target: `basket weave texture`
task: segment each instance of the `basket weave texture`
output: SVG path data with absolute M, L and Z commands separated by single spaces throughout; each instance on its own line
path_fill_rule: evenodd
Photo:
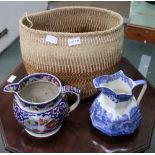
M 93 85 L 92 81 L 95 77 L 107 74 L 110 74 L 116 71 L 122 54 L 122 47 L 124 36 L 123 18 L 119 14 L 109 10 L 99 8 L 89 7 L 61 7 L 63 8 L 52 9 L 52 10 L 36 13 L 21 18 L 19 23 L 20 27 L 20 42 L 22 57 L 25 67 L 28 73 L 29 74 L 37 72 L 45 72 L 53 74 L 57 76 L 64 84 L 68 84 L 76 86 L 81 89 L 81 97 L 86 98 L 96 94 L 97 92 Z M 80 37 L 80 45 L 70 46 L 68 44 L 68 39 Z M 55 36 L 58 40 L 57 44 L 52 44 L 46 41 L 46 36 L 49 35 Z

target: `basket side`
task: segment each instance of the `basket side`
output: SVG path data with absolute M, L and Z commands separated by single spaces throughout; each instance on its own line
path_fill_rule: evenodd
M 36 30 L 25 27 L 21 23 L 20 28 L 20 43 L 23 61 L 25 65 L 26 69 L 29 74 L 36 72 L 45 72 L 53 74 L 57 76 L 65 84 L 69 84 L 74 85 L 80 88 L 82 93 L 82 98 L 91 97 L 89 96 L 95 95 L 97 91 L 92 84 L 92 80 L 96 77 L 101 75 L 114 73 L 117 69 L 117 67 L 121 58 L 122 52 L 122 48 L 124 37 L 124 31 L 123 24 L 119 25 L 119 27 L 116 26 L 114 30 L 105 32 L 96 31 L 90 32 L 72 33 L 52 32 L 48 31 Z M 68 46 L 68 38 L 77 36 L 78 38 L 80 35 L 81 44 L 76 46 Z M 46 35 L 49 34 L 56 36 L 58 39 L 58 44 L 51 44 L 45 41 Z M 37 18 L 36 18 L 40 23 L 43 21 Z M 94 26 L 90 21 L 89 26 Z M 97 26 L 100 23 L 96 23 Z M 73 23 L 76 24 L 76 22 Z

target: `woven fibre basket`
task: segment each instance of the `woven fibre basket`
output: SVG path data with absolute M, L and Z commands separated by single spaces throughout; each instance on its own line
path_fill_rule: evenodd
M 37 72 L 45 72 L 53 74 L 57 76 L 64 84 L 68 84 L 76 86 L 81 89 L 81 96 L 83 99 L 94 95 L 98 92 L 94 87 L 92 82 L 94 78 L 102 75 L 114 73 L 117 69 L 122 53 L 122 47 L 124 35 L 123 18 L 119 14 L 109 10 L 105 9 L 90 7 L 63 7 L 61 8 L 54 9 L 47 11 L 31 14 L 20 19 L 20 42 L 22 57 L 25 67 L 28 73 L 29 74 Z M 68 39 L 80 37 L 80 44 L 72 46 L 68 46 Z M 56 44 L 51 43 L 46 41 L 46 36 L 49 35 L 56 37 L 58 39 Z

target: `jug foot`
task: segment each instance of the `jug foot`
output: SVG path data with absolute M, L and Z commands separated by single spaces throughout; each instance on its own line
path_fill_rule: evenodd
M 40 134 L 34 133 L 29 131 L 25 129 L 25 131 L 29 134 L 34 137 L 43 138 L 45 138 L 51 136 L 55 134 L 60 130 L 61 126 L 59 126 L 59 127 L 54 130 L 54 131 L 46 133 Z

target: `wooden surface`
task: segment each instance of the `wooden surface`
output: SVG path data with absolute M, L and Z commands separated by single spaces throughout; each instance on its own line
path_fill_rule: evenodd
M 146 41 L 150 43 L 155 43 L 155 28 L 152 28 L 141 26 L 136 25 L 128 24 L 127 33 L 127 38 L 139 41 Z
M 65 120 L 61 129 L 57 134 L 51 137 L 40 139 L 32 137 L 25 132 L 23 128 L 19 125 L 14 117 L 12 110 L 12 101 L 13 95 L 8 93 L 3 93 L 2 89 L 6 82 L 4 82 L 0 90 L 0 119 L 1 117 L 0 126 L 1 133 L 4 143 L 5 147 L 8 151 L 13 152 L 142 152 L 146 150 L 150 145 L 151 138 L 152 136 L 155 118 L 154 111 L 155 113 L 155 91 L 152 86 L 148 82 L 148 87 L 143 99 L 140 104 L 140 108 L 142 113 L 142 121 L 139 127 L 133 134 L 125 136 L 115 137 L 110 137 L 105 135 L 99 131 L 92 127 L 89 116 L 88 110 L 92 103 L 94 99 L 94 97 L 81 101 L 81 102 L 77 109 L 70 114 Z M 123 58 L 120 64 L 120 68 L 129 76 L 135 80 L 144 79 L 133 66 L 124 58 Z M 17 76 L 16 82 L 26 75 L 26 72 L 22 63 L 12 74 Z M 141 90 L 137 88 L 134 92 L 135 96 Z

